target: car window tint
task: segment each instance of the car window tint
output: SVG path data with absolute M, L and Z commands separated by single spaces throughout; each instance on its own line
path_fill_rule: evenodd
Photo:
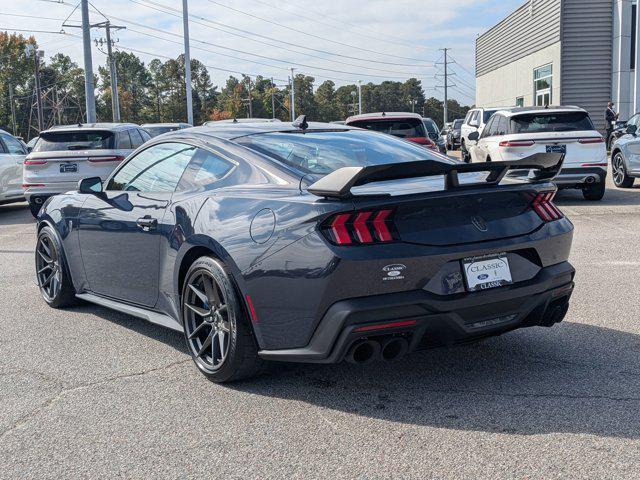
M 118 131 L 117 134 L 117 148 L 120 149 L 132 149 L 132 146 L 130 137 L 128 132 L 123 130 L 124 131 Z
M 296 133 L 282 132 L 267 133 L 237 138 L 236 142 L 294 168 L 300 172 L 319 175 L 325 175 L 343 167 L 366 166 L 406 162 L 420 160 L 433 160 L 447 163 L 447 159 L 419 145 L 396 138 L 390 135 L 384 135 L 374 132 L 358 130 L 344 130 L 346 131 Z
M 130 129 L 129 132 L 131 140 L 132 148 L 137 148 L 145 142 L 137 129 Z
M 495 135 L 505 135 L 507 132 L 507 118 L 501 115 L 496 115 L 493 123 L 495 124 Z
M 9 154 L 13 154 L 22 155 L 26 153 L 21 143 L 16 139 L 8 135 L 0 135 L 5 146 Z
M 425 137 L 426 135 L 423 123 L 417 118 L 378 120 L 362 120 L 351 122 L 349 125 L 375 131 L 385 133 L 402 138 L 408 138 Z
M 490 136 L 493 135 L 493 118 L 491 118 L 485 126 L 484 129 L 482 133 L 482 137 L 485 138 Z
M 486 123 L 496 111 L 497 110 L 484 110 L 482 118 L 483 119 L 483 123 Z
M 564 132 L 572 131 L 595 130 L 587 112 L 576 112 L 535 113 L 519 115 L 512 118 L 514 133 Z
M 54 151 L 77 150 L 91 150 L 110 149 L 114 148 L 114 134 L 110 131 L 84 130 L 76 130 L 74 131 L 51 131 L 41 133 L 39 139 L 35 145 L 33 151 L 38 152 Z
M 139 132 L 142 137 L 144 142 L 145 142 L 151 139 L 151 136 L 147 131 L 143 130 L 139 130 Z
M 163 143 L 147 148 L 133 157 L 116 173 L 107 186 L 107 190 L 117 190 L 151 192 L 170 192 L 174 191 L 185 169 L 197 151 L 196 147 L 180 143 Z

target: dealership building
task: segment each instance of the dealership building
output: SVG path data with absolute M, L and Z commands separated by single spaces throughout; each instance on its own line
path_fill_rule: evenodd
M 627 119 L 640 109 L 640 68 L 636 68 L 640 63 L 637 29 L 639 12 L 635 0 L 529 0 L 496 25 L 478 37 L 476 43 L 476 105 L 486 107 L 564 105 L 576 105 L 587 109 L 598 128 L 605 129 L 604 114 L 608 100 L 614 100 L 621 119 Z

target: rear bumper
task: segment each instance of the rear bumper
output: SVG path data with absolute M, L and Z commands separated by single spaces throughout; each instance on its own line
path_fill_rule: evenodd
M 562 169 L 557 177 L 553 180 L 556 185 L 561 188 L 579 188 L 590 183 L 603 183 L 606 181 L 607 167 L 600 167 L 567 168 Z
M 563 319 L 573 287 L 574 268 L 567 262 L 544 268 L 529 281 L 489 291 L 442 296 L 422 290 L 366 297 L 340 301 L 329 308 L 306 347 L 286 350 L 262 350 L 258 353 L 263 359 L 279 361 L 319 363 L 336 363 L 341 361 L 352 344 L 360 339 L 402 335 L 409 341 L 409 351 L 425 348 L 470 342 L 520 328 L 532 326 L 550 326 Z M 404 326 L 381 330 L 374 326 L 404 321 Z
M 30 201 L 32 197 L 36 197 L 44 199 L 54 195 L 77 190 L 78 182 L 76 179 L 75 181 L 61 182 L 53 182 L 45 184 L 45 186 L 35 186 L 25 187 L 24 195 L 27 201 Z M 37 181 L 32 182 L 38 185 Z

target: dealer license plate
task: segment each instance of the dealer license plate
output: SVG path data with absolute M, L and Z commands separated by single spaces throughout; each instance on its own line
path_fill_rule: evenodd
M 60 165 L 60 173 L 76 173 L 78 170 L 78 165 L 75 163 L 63 163 L 61 164 Z
M 509 263 L 506 254 L 498 254 L 500 255 L 483 256 L 479 257 L 467 258 L 462 261 L 464 274 L 468 290 L 473 291 L 484 290 L 499 287 L 513 283 Z

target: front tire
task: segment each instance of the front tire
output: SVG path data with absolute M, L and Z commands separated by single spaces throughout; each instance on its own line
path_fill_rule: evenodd
M 39 212 L 42 206 L 42 203 L 38 204 L 33 199 L 29 201 L 29 207 L 30 211 L 34 218 L 37 218 Z
M 467 149 L 465 144 L 463 140 L 460 147 L 462 159 L 465 163 L 471 163 L 471 158 L 470 154 Z
M 38 234 L 36 248 L 36 256 L 35 261 L 37 282 L 42 296 L 46 303 L 53 308 L 62 308 L 76 304 L 75 290 L 73 286 L 64 254 L 61 242 L 55 231 L 50 226 L 45 226 Z
M 235 381 L 257 375 L 262 368 L 263 363 L 258 354 L 258 347 L 248 319 L 230 276 L 222 263 L 213 258 L 206 256 L 198 259 L 192 264 L 186 275 L 181 298 L 181 306 L 186 344 L 199 371 L 211 381 L 218 383 Z
M 619 188 L 631 188 L 634 183 L 635 178 L 627 176 L 626 168 L 624 163 L 624 159 L 621 152 L 617 152 L 614 156 L 611 163 L 612 167 L 612 173 L 614 184 Z
M 584 186 L 582 191 L 584 199 L 591 201 L 600 201 L 604 196 L 606 188 L 604 180 L 603 182 L 589 184 Z

